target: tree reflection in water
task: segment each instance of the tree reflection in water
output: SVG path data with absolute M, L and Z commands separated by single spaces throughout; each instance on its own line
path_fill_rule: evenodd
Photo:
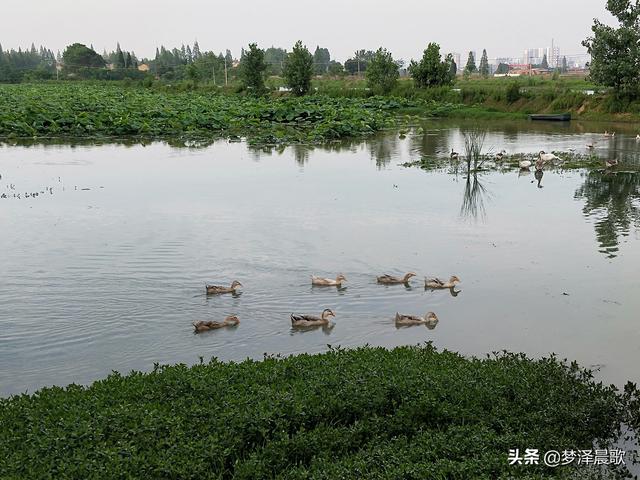
M 582 211 L 585 217 L 595 219 L 595 225 L 596 237 L 600 247 L 599 251 L 611 258 L 616 257 L 619 249 L 620 237 L 625 237 L 629 235 L 631 228 L 640 229 L 640 172 L 613 172 L 593 171 L 586 174 L 584 185 L 578 188 L 574 198 L 586 200 Z
M 485 197 L 490 198 L 491 194 L 481 182 L 476 174 L 467 173 L 464 193 L 462 205 L 460 211 L 460 215 L 463 219 L 478 221 L 478 219 L 485 222 L 486 218 Z

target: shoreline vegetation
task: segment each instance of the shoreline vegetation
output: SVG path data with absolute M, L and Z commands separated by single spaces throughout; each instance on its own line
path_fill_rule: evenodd
M 217 87 L 196 86 L 186 81 L 171 86 L 157 82 L 146 88 L 143 83 L 70 81 L 0 85 L 0 139 L 27 138 L 93 138 L 122 137 L 157 139 L 181 137 L 195 139 L 227 138 L 234 141 L 244 137 L 251 145 L 317 144 L 339 139 L 363 137 L 390 127 L 402 128 L 428 118 L 506 119 L 526 118 L 527 114 L 571 112 L 575 119 L 624 122 L 637 121 L 640 114 L 640 103 L 626 102 L 581 80 L 544 80 L 531 78 L 517 83 L 510 79 L 463 80 L 452 86 L 416 88 L 410 80 L 399 81 L 397 87 L 387 95 L 374 95 L 363 80 L 315 80 L 314 94 L 298 97 L 279 92 L 277 79 L 271 79 L 270 94 L 256 96 Z M 517 94 L 513 92 L 513 85 L 517 85 Z
M 88 386 L 49 387 L 32 394 L 0 399 L 0 470 L 4 478 L 186 478 L 211 479 L 297 478 L 318 479 L 395 478 L 412 479 L 437 478 L 595 478 L 602 470 L 572 466 L 551 468 L 540 465 L 509 466 L 508 449 L 588 449 L 613 447 L 627 426 L 638 429 L 638 391 L 631 383 L 622 391 L 595 381 L 591 372 L 552 357 L 532 360 L 522 354 L 498 353 L 477 360 L 428 345 L 387 349 L 369 346 L 353 349 L 330 348 L 326 354 L 266 357 L 262 360 L 224 363 L 215 360 L 190 367 L 183 365 L 157 366 L 150 373 L 113 374 Z M 623 478 L 621 470 L 614 470 L 609 478 Z

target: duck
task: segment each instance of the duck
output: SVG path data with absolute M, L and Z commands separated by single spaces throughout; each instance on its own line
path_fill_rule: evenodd
M 636 136 L 636 141 L 640 141 L 640 134 L 639 134 L 637 135 Z
M 520 159 L 519 164 L 520 169 L 528 169 L 531 167 L 532 163 L 530 160 L 521 160 Z
M 611 168 L 618 165 L 618 163 L 619 163 L 617 159 L 612 159 L 610 160 L 605 160 L 606 169 L 607 168 Z
M 449 280 L 446 282 L 438 278 L 425 278 L 425 288 L 440 289 L 449 289 L 455 287 L 456 284 L 462 282 L 456 275 L 452 275 Z
M 334 312 L 330 309 L 324 309 L 320 317 L 315 316 L 311 315 L 297 315 L 292 313 L 290 317 L 291 319 L 292 327 L 304 327 L 317 326 L 328 325 L 330 321 L 329 317 L 335 317 Z
M 453 160 L 457 160 L 459 157 L 459 153 L 454 151 L 453 147 L 451 151 L 450 158 Z
M 587 149 L 591 149 L 590 150 L 594 149 L 596 144 L 598 143 L 594 141 L 594 142 L 591 143 L 586 145 Z
M 615 132 L 610 133 L 607 131 L 604 132 L 604 137 L 613 137 L 615 136 Z
M 235 316 L 227 316 L 223 322 L 211 321 L 206 321 L 194 322 L 193 325 L 195 330 L 194 333 L 199 333 L 211 330 L 220 329 L 220 328 L 237 326 L 240 322 L 239 317 Z
M 504 156 L 507 152 L 504 150 L 503 150 L 496 154 L 496 160 L 501 161 L 502 161 Z
M 397 313 L 396 312 L 395 321 L 396 326 L 408 326 L 424 324 L 430 329 L 436 328 L 435 327 L 439 321 L 437 315 L 433 312 L 427 312 L 424 318 L 418 316 L 408 315 Z
M 312 275 L 311 277 L 312 285 L 317 286 L 336 286 L 341 287 L 342 283 L 347 281 L 343 274 L 338 274 L 335 280 L 334 279 L 330 279 L 319 277 Z
M 232 293 L 236 293 L 237 288 L 243 286 L 238 280 L 234 280 L 230 287 L 226 287 L 213 285 L 206 285 L 206 294 L 219 294 Z
M 408 284 L 411 277 L 418 275 L 412 272 L 408 272 L 403 278 L 396 277 L 386 274 L 377 277 L 377 282 L 383 284 Z

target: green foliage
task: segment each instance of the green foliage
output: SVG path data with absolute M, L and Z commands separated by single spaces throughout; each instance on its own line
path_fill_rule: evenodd
M 509 71 L 509 65 L 505 63 L 501 63 L 497 66 L 496 73 L 499 74 L 507 74 Z
M 487 78 L 489 75 L 489 66 L 487 53 L 485 48 L 483 51 L 479 67 L 479 71 L 480 75 L 484 78 Z
M 46 49 L 41 46 L 39 50 L 35 50 L 35 46 L 29 50 L 24 50 L 20 49 L 3 50 L 0 44 L 0 83 L 16 83 L 25 80 L 33 79 L 42 80 L 50 79 L 54 77 L 56 73 L 57 60 L 53 51 Z
M 390 52 L 383 48 L 379 48 L 372 59 L 368 66 L 366 73 L 367 84 L 370 89 L 377 93 L 387 94 L 395 88 L 399 76 L 398 65 L 394 60 Z
M 235 95 L 222 95 L 205 91 L 181 92 L 165 92 L 147 88 L 122 89 L 115 85 L 93 85 L 77 83 L 62 83 L 43 85 L 0 85 L 0 137 L 89 137 L 110 136 L 181 137 L 214 138 L 218 136 L 247 136 L 250 143 L 267 143 L 318 142 L 352 136 L 366 135 L 394 124 L 394 110 L 410 102 L 385 98 L 355 99 L 318 97 L 265 99 Z
M 452 59 L 449 55 L 443 62 L 440 53 L 440 46 L 436 43 L 429 43 L 426 49 L 424 50 L 422 59 L 418 62 L 412 61 L 409 66 L 409 73 L 413 78 L 417 87 L 430 87 L 435 86 L 448 85 L 453 82 L 451 61 L 452 63 Z
M 275 75 L 279 76 L 282 75 L 283 66 L 287 55 L 286 49 L 272 47 L 265 49 L 265 54 L 264 58 L 267 65 L 267 73 L 270 75 Z
M 520 85 L 517 81 L 513 81 L 508 85 L 506 92 L 506 99 L 508 103 L 513 103 L 519 100 L 521 96 Z
M 632 97 L 638 96 L 640 90 L 638 86 L 640 81 L 640 29 L 640 5 L 630 0 L 608 0 L 607 7 L 611 14 L 618 19 L 619 26 L 615 28 L 595 20 L 592 29 L 593 35 L 582 42 L 591 56 L 590 73 L 592 80 L 601 85 L 613 87 L 617 94 Z
M 347 73 L 351 75 L 361 74 L 365 72 L 369 63 L 375 54 L 375 52 L 368 50 L 359 50 L 355 52 L 353 57 L 346 60 L 344 64 L 344 68 Z
M 286 84 L 292 91 L 295 95 L 299 96 L 307 94 L 311 87 L 311 80 L 314 71 L 313 56 L 303 44 L 301 41 L 297 41 L 293 48 L 292 52 L 286 57 L 283 74 Z
M 328 73 L 331 60 L 330 51 L 326 48 L 322 48 L 317 46 L 313 56 L 314 67 L 314 71 L 316 75 L 322 75 Z
M 605 448 L 618 433 L 630 403 L 637 400 L 637 393 L 631 387 L 625 395 L 594 381 L 590 373 L 552 358 L 531 361 L 522 355 L 503 354 L 482 360 L 468 359 L 451 352 L 438 352 L 429 345 L 423 347 L 335 349 L 321 355 L 302 355 L 285 358 L 266 357 L 263 362 L 222 363 L 215 360 L 189 368 L 183 365 L 157 367 L 150 373 L 113 374 L 89 387 L 45 388 L 34 394 L 0 400 L 0 470 L 5 478 L 46 479 L 160 478 L 167 479 L 373 479 L 570 478 L 577 472 L 569 467 L 548 468 L 542 465 L 508 466 L 507 457 L 510 448 L 537 448 L 541 451 L 562 448 Z
M 344 69 L 343 65 L 339 62 L 334 60 L 331 60 L 328 67 L 328 74 L 334 76 L 340 76 L 344 74 Z
M 476 61 L 473 52 L 470 51 L 469 53 L 467 62 L 464 71 L 467 74 L 471 74 L 476 72 L 477 70 Z
M 255 94 L 262 94 L 265 89 L 264 83 L 267 66 L 264 59 L 264 51 L 256 46 L 258 44 L 251 43 L 248 50 L 244 52 L 240 62 L 240 76 L 243 86 Z
M 83 71 L 83 69 L 96 68 L 105 68 L 105 60 L 91 48 L 89 48 L 82 44 L 74 43 L 66 48 L 62 56 L 65 72 L 74 73 L 78 73 Z

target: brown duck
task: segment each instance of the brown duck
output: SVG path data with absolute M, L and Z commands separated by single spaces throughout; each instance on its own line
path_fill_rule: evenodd
M 211 330 L 220 329 L 220 328 L 237 326 L 241 322 L 237 316 L 227 316 L 223 322 L 211 321 L 206 321 L 194 322 L 193 324 L 195 331 L 195 333 L 199 333 Z
M 416 276 L 416 273 L 410 272 L 405 275 L 405 276 L 401 278 L 392 276 L 387 274 L 377 277 L 377 282 L 383 284 L 408 284 L 411 277 Z
M 237 288 L 243 286 L 238 280 L 234 280 L 230 287 L 219 286 L 213 285 L 206 285 L 206 294 L 217 294 L 236 293 Z

